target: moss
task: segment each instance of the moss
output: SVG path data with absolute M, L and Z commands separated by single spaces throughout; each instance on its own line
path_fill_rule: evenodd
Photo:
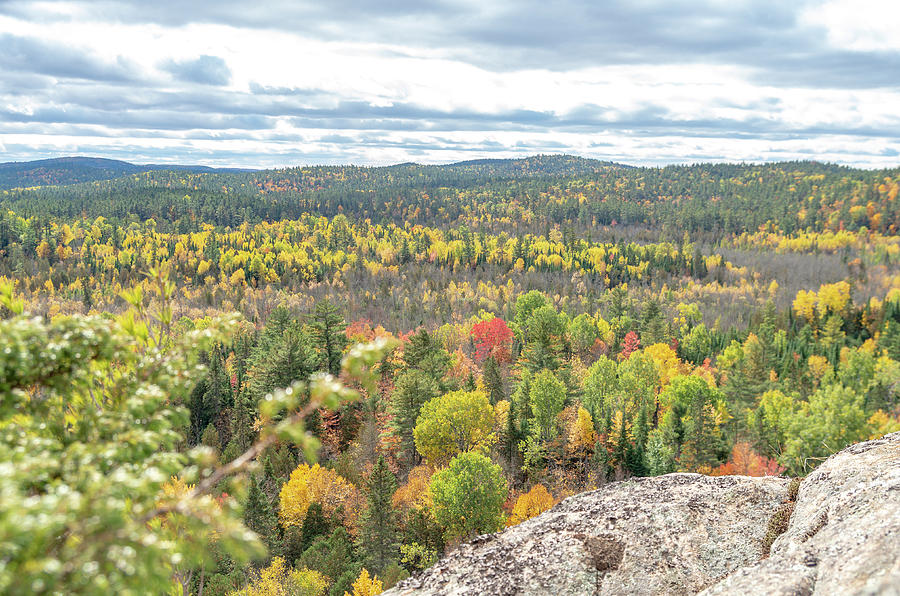
M 788 501 L 795 502 L 797 499 L 802 478 L 796 477 L 792 478 L 788 487 Z
M 788 487 L 787 496 L 785 500 L 774 512 L 768 523 L 766 534 L 763 540 L 762 551 L 763 558 L 768 557 L 772 545 L 777 538 L 787 530 L 791 516 L 794 510 L 796 503 L 802 478 L 796 477 L 791 479 Z
M 762 549 L 764 558 L 768 556 L 772 545 L 777 538 L 786 531 L 795 506 L 794 501 L 790 501 L 780 504 L 775 512 L 769 520 L 766 534 L 763 541 L 763 545 Z

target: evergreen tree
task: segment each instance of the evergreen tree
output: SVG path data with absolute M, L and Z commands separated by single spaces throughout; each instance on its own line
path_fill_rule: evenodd
M 648 437 L 649 429 L 647 410 L 646 406 L 641 408 L 635 421 L 632 430 L 633 442 L 628 446 L 625 456 L 625 461 L 628 468 L 634 476 L 643 476 L 647 475 L 645 463 L 645 451 Z
M 267 546 L 270 557 L 279 555 L 280 548 L 276 516 L 271 507 L 268 497 L 261 489 L 255 476 L 251 475 L 247 500 L 244 509 L 244 522 L 247 527 L 258 534 Z
M 500 368 L 493 356 L 490 356 L 484 360 L 483 369 L 483 380 L 491 403 L 495 404 L 506 399 Z
M 339 309 L 328 300 L 324 299 L 316 303 L 313 313 L 310 318 L 310 325 L 315 344 L 319 353 L 320 367 L 333 375 L 337 376 L 340 372 L 340 368 L 343 351 L 348 343 L 344 330 L 346 326 L 344 319 L 339 313 Z
M 451 365 L 451 357 L 425 329 L 416 332 L 404 346 L 403 359 L 407 367 L 417 369 L 428 375 L 440 385 L 442 390 L 446 388 L 440 382 Z
M 382 573 L 392 563 L 396 562 L 399 545 L 397 539 L 397 515 L 392 503 L 392 497 L 397 487 L 395 478 L 382 455 L 378 458 L 366 483 L 368 506 L 362 517 L 360 534 L 363 551 L 366 555 L 364 566 L 378 573 Z
M 412 369 L 402 374 L 397 381 L 395 389 L 392 395 L 392 405 L 394 432 L 400 437 L 401 445 L 401 452 L 408 461 L 413 462 L 417 459 L 413 433 L 422 405 L 440 394 L 438 383 L 428 374 L 420 370 Z
M 253 442 L 255 435 L 253 428 L 253 412 L 246 395 L 242 395 L 236 400 L 236 404 L 232 412 L 231 421 L 231 439 L 223 454 L 223 460 L 228 461 L 232 460 L 248 449 Z

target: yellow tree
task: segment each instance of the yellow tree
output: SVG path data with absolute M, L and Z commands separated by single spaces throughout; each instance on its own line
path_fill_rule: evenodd
M 676 353 L 669 345 L 662 343 L 657 343 L 645 348 L 644 353 L 652 358 L 657 366 L 660 386 L 663 390 L 674 377 L 687 373 L 686 368 L 679 359 Z
M 369 572 L 364 568 L 357 579 L 352 585 L 353 590 L 352 594 L 345 591 L 343 596 L 375 596 L 382 593 L 384 589 L 383 584 L 376 576 L 370 577 Z
M 323 596 L 328 586 L 328 581 L 320 572 L 307 569 L 299 570 L 291 569 L 282 557 L 275 557 L 269 566 L 259 571 L 258 576 L 249 585 L 238 591 L 231 593 L 230 596 Z
M 585 408 L 579 406 L 576 418 L 572 425 L 568 439 L 568 449 L 575 457 L 584 458 L 593 450 L 597 437 L 594 428 L 594 424 L 590 414 Z
M 513 508 L 512 514 L 507 522 L 507 526 L 513 526 L 538 515 L 543 512 L 551 508 L 554 504 L 554 500 L 546 488 L 541 484 L 536 484 L 526 493 L 519 496 Z
M 818 294 L 818 310 L 821 317 L 824 317 L 828 312 L 832 313 L 842 315 L 850 301 L 850 285 L 845 281 L 841 281 L 833 284 L 825 284 L 820 286 Z
M 796 315 L 801 317 L 811 324 L 814 323 L 815 316 L 818 299 L 814 291 L 809 291 L 799 290 L 792 305 L 794 311 Z
M 302 524 L 311 503 L 319 503 L 328 515 L 334 514 L 339 507 L 344 506 L 345 515 L 352 513 L 355 491 L 355 487 L 334 471 L 321 467 L 317 464 L 311 467 L 306 464 L 301 464 L 292 473 L 287 483 L 283 485 L 280 494 L 280 506 L 279 517 L 283 527 L 298 526 Z

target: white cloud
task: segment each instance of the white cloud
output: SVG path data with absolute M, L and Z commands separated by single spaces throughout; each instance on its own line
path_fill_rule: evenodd
M 417 40 L 355 41 L 351 31 L 326 37 L 278 29 L 194 22 L 175 27 L 146 22 L 105 22 L 80 2 L 40 2 L 29 5 L 29 17 L 0 15 L 0 33 L 57 45 L 84 56 L 72 77 L 59 70 L 35 75 L 52 77 L 56 87 L 22 89 L 0 72 L 0 130 L 8 147 L 26 157 L 83 151 L 95 154 L 133 152 L 135 161 L 146 155 L 221 165 L 285 165 L 315 158 L 357 163 L 438 162 L 471 157 L 469 150 L 502 156 L 561 151 L 634 163 L 815 158 L 871 166 L 893 165 L 900 131 L 898 87 L 815 87 L 766 81 L 758 66 L 745 61 L 701 60 L 671 57 L 662 64 L 653 53 L 639 60 L 641 48 L 625 48 L 639 57 L 627 63 L 583 63 L 567 68 L 538 67 L 493 69 L 452 45 L 424 44 Z M 894 2 L 837 0 L 802 11 L 800 20 L 807 34 L 823 30 L 832 46 L 859 52 L 900 48 L 900 39 L 890 30 L 900 10 Z M 86 75 L 94 64 L 119 74 L 128 66 L 134 79 L 91 81 Z M 220 67 L 219 76 L 171 76 L 173 66 Z M 708 8 L 728 12 L 734 3 L 718 2 Z M 223 83 L 214 90 L 201 88 L 205 82 Z M 259 87 L 294 91 L 260 93 Z M 813 61 L 816 48 L 807 48 Z
M 802 12 L 802 19 L 809 24 L 824 28 L 829 42 L 835 47 L 857 51 L 881 51 L 900 50 L 900 37 L 897 32 L 900 21 L 900 3 L 895 0 L 831 0 L 820 4 L 809 6 Z

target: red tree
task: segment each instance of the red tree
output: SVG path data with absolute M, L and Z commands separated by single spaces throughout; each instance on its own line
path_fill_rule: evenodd
M 630 331 L 625 336 L 620 354 L 620 358 L 624 360 L 629 358 L 631 354 L 639 348 L 640 342 L 638 335 L 634 331 Z
M 472 326 L 472 333 L 476 346 L 476 359 L 479 363 L 489 356 L 493 356 L 497 362 L 508 362 L 511 356 L 510 352 L 513 335 L 512 331 L 503 319 L 496 317 L 488 321 L 480 322 Z
M 776 462 L 754 452 L 749 444 L 745 442 L 735 443 L 733 448 L 730 461 L 711 471 L 710 475 L 716 476 L 731 475 L 741 475 L 759 477 L 780 475 L 785 469 Z

